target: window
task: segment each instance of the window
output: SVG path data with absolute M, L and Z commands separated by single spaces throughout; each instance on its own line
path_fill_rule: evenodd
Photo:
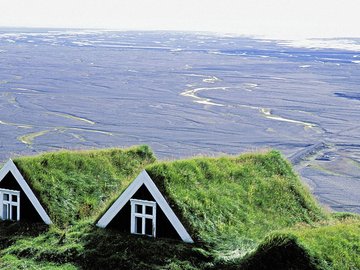
M 135 234 L 148 235 L 146 236 L 156 237 L 156 202 L 143 200 L 131 199 L 131 233 Z
M 12 220 L 16 221 L 20 220 L 20 193 L 21 192 L 12 190 L 4 189 L 0 189 L 0 218 L 3 220 Z

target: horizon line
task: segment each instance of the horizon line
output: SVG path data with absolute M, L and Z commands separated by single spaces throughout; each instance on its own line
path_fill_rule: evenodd
M 23 29 L 54 30 L 79 30 L 111 32 L 166 32 L 181 33 L 202 34 L 216 36 L 240 37 L 256 39 L 269 40 L 281 40 L 285 41 L 296 40 L 306 40 L 319 39 L 323 40 L 338 39 L 360 39 L 360 36 L 335 36 L 323 37 L 317 36 L 289 37 L 281 37 L 269 36 L 257 34 L 245 34 L 234 32 L 219 31 L 201 30 L 197 30 L 163 29 L 147 29 L 125 28 L 114 28 L 92 27 L 75 27 L 41 26 L 6 26 L 0 25 L 0 29 L 19 30 Z

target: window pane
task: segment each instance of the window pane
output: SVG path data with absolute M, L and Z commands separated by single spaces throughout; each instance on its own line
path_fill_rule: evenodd
M 12 212 L 11 215 L 12 213 L 11 220 L 17 220 L 17 206 L 13 206 L 15 205 L 11 206 L 12 208 Z
M 8 218 L 8 205 L 7 204 L 3 204 L 3 209 L 2 218 L 5 220 L 9 219 Z
M 135 233 L 142 234 L 142 218 L 138 217 L 135 217 Z
M 12 200 L 13 202 L 17 202 L 17 195 L 12 195 Z
M 148 215 L 152 215 L 153 213 L 153 207 L 151 206 L 146 206 L 146 214 Z
M 4 201 L 8 201 L 9 199 L 9 194 L 3 194 L 3 199 Z
M 142 213 L 142 205 L 136 204 L 135 207 L 135 212 L 138 213 Z
M 145 233 L 146 235 L 153 236 L 152 220 L 153 219 L 145 219 Z

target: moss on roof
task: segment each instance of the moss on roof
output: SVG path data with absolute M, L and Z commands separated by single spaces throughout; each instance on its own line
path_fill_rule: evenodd
M 52 221 L 58 225 L 64 226 L 77 220 L 89 217 L 96 217 L 102 209 L 107 207 L 110 200 L 128 186 L 128 185 L 146 165 L 155 161 L 155 157 L 149 147 L 145 146 L 140 146 L 127 149 L 117 149 L 117 148 L 101 150 L 81 151 L 63 151 L 46 153 L 36 156 L 24 157 L 13 159 L 15 163 L 46 209 Z

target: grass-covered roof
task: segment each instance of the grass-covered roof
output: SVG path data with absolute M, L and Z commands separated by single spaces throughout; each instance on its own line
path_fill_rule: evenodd
M 64 151 L 44 154 L 39 156 L 19 158 L 14 160 L 48 212 L 55 225 L 49 226 L 0 222 L 0 269 L 7 269 L 266 269 L 271 264 L 257 262 L 267 262 L 271 256 L 279 255 L 280 266 L 301 261 L 305 267 L 296 269 L 343 269 L 348 266 L 360 268 L 360 263 L 350 251 L 360 251 L 359 242 L 353 238 L 359 234 L 359 220 L 352 216 L 343 227 L 343 219 L 339 220 L 323 210 L 302 183 L 288 162 L 276 151 L 245 154 L 239 156 L 214 158 L 200 157 L 178 161 L 156 162 L 153 154 L 147 146 L 141 146 L 128 149 L 113 149 L 93 151 Z M 178 241 L 126 235 L 111 230 L 96 228 L 94 222 L 126 188 L 144 167 L 195 240 L 195 244 L 189 245 Z M 288 249 L 281 243 L 294 243 L 293 253 Z M 337 255 L 339 251 L 343 253 L 342 259 Z
M 146 146 L 140 146 L 127 149 L 120 149 L 116 148 L 112 149 L 81 151 L 62 151 L 45 153 L 37 156 L 23 157 L 14 159 L 14 162 L 22 174 L 39 198 L 41 202 L 46 209 L 52 221 L 58 225 L 65 225 L 84 218 L 97 216 L 102 210 L 108 206 L 109 201 L 129 185 L 129 184 L 146 165 L 155 161 L 155 158 L 151 150 Z
M 171 162 L 156 163 L 147 167 L 147 171 L 175 207 L 177 211 L 187 225 L 192 231 L 193 235 L 202 241 L 212 245 L 223 255 L 234 256 L 244 254 L 255 247 L 262 238 L 270 231 L 292 226 L 300 222 L 310 224 L 328 218 L 307 189 L 305 189 L 297 175 L 293 171 L 291 166 L 276 150 L 263 153 L 246 154 L 236 157 L 208 158 L 196 158 Z

